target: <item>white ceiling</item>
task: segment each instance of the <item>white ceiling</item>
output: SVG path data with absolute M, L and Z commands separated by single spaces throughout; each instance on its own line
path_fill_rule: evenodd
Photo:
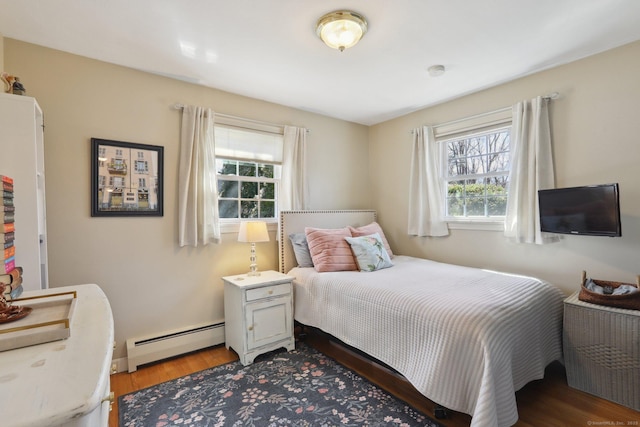
M 235 93 L 367 125 L 378 123 L 407 113 L 625 44 L 640 39 L 640 0 L 262 0 L 0 0 L 0 33 L 7 37 Z M 349 9 L 366 16 L 370 29 L 358 45 L 341 53 L 325 46 L 315 35 L 315 24 L 321 15 L 339 9 Z M 441 77 L 430 77 L 426 69 L 433 64 L 443 64 L 447 71 Z M 222 112 L 225 107 L 211 105 Z

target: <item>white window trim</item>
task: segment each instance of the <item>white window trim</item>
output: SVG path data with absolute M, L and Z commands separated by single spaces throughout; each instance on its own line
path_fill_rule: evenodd
M 466 219 L 461 219 L 445 218 L 445 222 L 447 222 L 449 229 L 472 230 L 489 231 L 504 231 L 504 218 L 500 219 L 493 220 L 489 220 L 484 218 L 482 220 Z
M 237 234 L 239 231 L 241 220 L 233 219 L 235 220 L 224 221 L 220 220 L 220 230 L 222 234 Z M 265 219 L 258 219 L 267 223 L 267 228 L 269 232 L 276 232 L 278 228 L 278 224 L 277 219 Z M 258 220 L 257 218 L 252 220 Z

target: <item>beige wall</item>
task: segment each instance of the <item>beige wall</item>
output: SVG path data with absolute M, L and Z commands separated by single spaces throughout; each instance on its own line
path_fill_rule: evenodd
M 368 184 L 368 128 L 363 126 L 97 61 L 5 38 L 4 58 L 6 66 L 21 79 L 30 96 L 37 98 L 45 117 L 45 154 L 49 268 L 51 287 L 84 283 L 97 283 L 103 288 L 111 303 L 115 321 L 117 347 L 115 357 L 125 357 L 124 341 L 129 338 L 209 321 L 223 320 L 223 298 L 221 277 L 248 271 L 249 246 L 235 242 L 236 234 L 224 234 L 222 244 L 198 248 L 180 248 L 177 244 L 177 225 L 176 192 L 179 145 L 180 113 L 170 107 L 177 102 L 208 106 L 219 112 L 273 123 L 303 126 L 311 130 L 308 137 L 311 208 L 371 208 Z M 139 218 L 91 218 L 90 213 L 90 137 L 164 146 L 165 155 L 164 180 L 164 216 Z M 276 243 L 272 233 L 272 242 L 257 245 L 259 269 L 278 269 Z
M 568 293 L 578 289 L 582 269 L 595 278 L 634 282 L 640 268 L 640 155 L 638 105 L 640 98 L 640 80 L 637 72 L 640 68 L 640 42 L 629 45 L 490 89 L 374 126 L 370 130 L 370 165 L 374 205 L 394 251 L 453 263 L 534 275 L 554 283 Z M 447 238 L 420 238 L 407 236 L 408 170 L 412 137 L 409 130 L 423 125 L 436 124 L 508 106 L 520 100 L 559 91 L 561 98 L 551 102 L 551 116 L 557 183 L 559 187 L 616 182 L 620 184 L 623 238 L 567 236 L 559 243 L 541 246 L 509 243 L 500 232 L 455 230 Z M 446 85 L 446 74 L 440 82 Z
M 117 357 L 124 357 L 124 339 L 202 322 L 223 319 L 221 276 L 246 270 L 248 247 L 235 242 L 235 234 L 224 235 L 223 244 L 194 249 L 177 247 L 176 201 L 179 125 L 179 113 L 169 107 L 177 102 L 209 106 L 222 113 L 278 123 L 309 127 L 311 208 L 377 208 L 380 220 L 395 252 L 431 258 L 436 260 L 534 275 L 553 282 L 568 293 L 576 289 L 582 269 L 595 277 L 634 282 L 640 253 L 640 176 L 637 167 L 640 156 L 640 120 L 636 119 L 640 85 L 636 72 L 640 67 L 640 43 L 633 44 L 392 120 L 370 128 L 88 59 L 12 40 L 4 39 L 4 65 L 21 78 L 31 96 L 35 96 L 45 112 L 46 172 L 50 273 L 51 286 L 93 282 L 103 287 L 111 302 L 116 323 Z M 542 246 L 509 243 L 499 232 L 455 230 L 447 238 L 418 238 L 406 236 L 408 172 L 412 128 L 427 124 L 436 124 L 508 106 L 519 100 L 557 91 L 562 95 L 550 106 L 558 186 L 620 182 L 623 238 L 566 236 L 560 243 Z M 89 139 L 95 137 L 165 146 L 165 215 L 161 218 L 91 218 L 89 204 Z M 258 245 L 260 268 L 277 268 L 276 242 Z

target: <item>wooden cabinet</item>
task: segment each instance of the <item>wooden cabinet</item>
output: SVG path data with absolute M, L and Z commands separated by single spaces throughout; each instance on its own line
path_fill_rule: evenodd
M 0 174 L 14 178 L 15 229 L 16 265 L 23 267 L 23 287 L 25 291 L 44 289 L 48 287 L 45 192 L 44 157 L 44 128 L 43 113 L 35 99 L 30 97 L 0 93 Z
M 107 297 L 96 284 L 61 287 L 32 292 L 24 292 L 23 296 L 49 295 L 61 292 L 77 291 L 77 301 L 70 323 L 70 336 L 66 339 L 0 352 L 0 424 L 4 427 L 63 427 L 107 427 L 110 407 L 113 397 L 110 392 L 110 379 L 114 334 L 113 316 Z
M 224 277 L 225 339 L 227 348 L 233 348 L 238 354 L 243 365 L 251 364 L 258 355 L 283 347 L 290 351 L 295 348 L 293 329 L 292 277 L 275 271 L 264 271 L 258 276 L 239 275 Z

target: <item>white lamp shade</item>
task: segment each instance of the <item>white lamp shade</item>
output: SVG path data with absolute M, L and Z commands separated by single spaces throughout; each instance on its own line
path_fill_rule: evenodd
M 266 242 L 270 240 L 269 237 L 266 222 L 260 221 L 245 221 L 240 223 L 240 227 L 238 235 L 238 242 L 248 242 L 253 243 L 262 242 Z

